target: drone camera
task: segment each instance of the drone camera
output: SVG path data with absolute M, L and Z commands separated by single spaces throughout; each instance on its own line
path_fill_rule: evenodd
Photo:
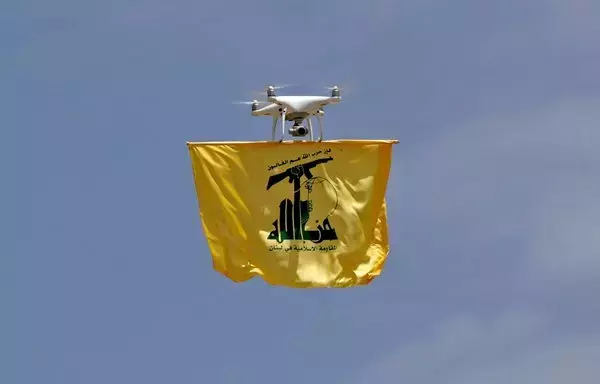
M 305 127 L 301 125 L 294 125 L 293 127 L 289 129 L 289 132 L 291 136 L 296 137 L 302 137 L 307 135 L 308 133 L 308 129 Z

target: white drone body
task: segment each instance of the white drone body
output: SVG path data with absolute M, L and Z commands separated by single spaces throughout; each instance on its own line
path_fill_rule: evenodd
M 290 135 L 296 138 L 303 137 L 310 133 L 310 139 L 314 140 L 311 118 L 314 116 L 318 119 L 320 132 L 319 141 L 323 140 L 323 124 L 321 119 L 324 114 L 323 108 L 327 105 L 340 102 L 341 100 L 339 88 L 335 86 L 331 88 L 331 96 L 277 96 L 275 93 L 275 87 L 271 86 L 266 88 L 268 105 L 259 109 L 259 101 L 255 100 L 247 104 L 252 104 L 251 116 L 271 116 L 273 120 L 272 131 L 272 140 L 275 141 L 275 134 L 278 120 L 281 119 L 281 137 L 279 141 L 282 142 L 285 134 L 285 121 L 293 121 L 294 125 L 289 130 Z M 301 125 L 306 119 L 307 127 Z

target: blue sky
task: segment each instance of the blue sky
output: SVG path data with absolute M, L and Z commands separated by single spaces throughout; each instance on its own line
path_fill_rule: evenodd
M 205 2 L 186 0 L 37 1 L 9 0 L 0 5 L 0 119 L 2 126 L 3 200 L 1 282 L 0 382 L 20 384 L 189 383 L 528 383 L 593 383 L 600 373 L 600 218 L 600 76 L 600 4 L 592 0 L 468 1 L 237 1 Z M 328 109 L 326 138 L 398 139 L 388 193 L 392 248 L 384 274 L 367 287 L 343 290 L 295 290 L 267 286 L 259 279 L 238 286 L 213 271 L 200 225 L 186 141 L 268 139 L 269 119 L 250 118 L 247 108 L 229 104 L 270 83 L 303 83 L 302 93 L 333 83 L 347 84 L 353 91 L 341 104 Z

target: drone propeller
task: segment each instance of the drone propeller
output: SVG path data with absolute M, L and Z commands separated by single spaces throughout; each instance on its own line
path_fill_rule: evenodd
M 271 88 L 275 90 L 280 89 L 287 88 L 293 86 L 295 86 L 295 84 L 285 84 L 281 85 L 269 85 L 264 88 L 263 91 L 264 92 Z
M 261 101 L 255 100 L 253 101 L 236 101 L 232 102 L 232 104 L 236 104 L 249 105 L 255 104 L 259 105 L 264 104 L 268 104 L 268 102 L 266 101 Z
M 353 87 L 346 85 L 331 85 L 333 86 L 328 86 L 322 87 L 330 91 L 337 89 L 341 91 L 347 92 L 348 90 L 353 88 Z
M 338 84 L 336 85 L 327 86 L 321 87 L 329 91 L 329 95 L 337 94 L 338 95 L 342 94 L 343 96 L 347 96 L 354 93 L 355 88 L 354 86 L 345 84 L 341 85 Z
M 263 88 L 259 90 L 251 91 L 250 93 L 251 97 L 264 97 L 265 93 L 269 91 L 270 87 L 273 90 L 277 90 L 295 86 L 297 86 L 297 84 L 278 84 L 276 85 L 268 85 Z

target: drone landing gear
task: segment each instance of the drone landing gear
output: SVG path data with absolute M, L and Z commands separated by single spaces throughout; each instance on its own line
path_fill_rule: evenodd
M 283 108 L 281 114 L 281 118 L 282 122 L 281 126 L 282 128 L 281 137 L 279 141 L 280 143 L 283 141 L 285 134 L 285 127 L 286 115 L 287 109 L 285 108 Z
M 276 127 L 277 127 L 278 117 L 276 116 L 273 117 L 272 134 L 272 141 L 275 141 Z
M 310 118 L 307 118 L 307 124 L 310 135 L 310 140 L 313 141 L 314 139 L 313 132 L 312 123 Z
M 317 114 L 317 118 L 319 125 L 319 129 L 320 133 L 319 140 L 317 141 L 321 142 L 323 139 L 323 126 L 321 116 Z M 312 133 L 312 130 L 311 131 Z

